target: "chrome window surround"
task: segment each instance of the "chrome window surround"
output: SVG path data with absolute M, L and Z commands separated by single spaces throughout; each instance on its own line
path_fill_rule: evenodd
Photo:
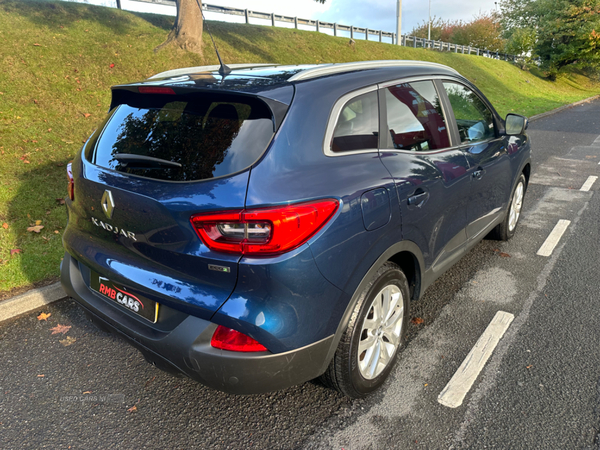
M 339 157 L 348 155 L 370 153 L 377 153 L 381 151 L 411 153 L 415 153 L 414 151 L 384 148 L 359 150 L 335 153 L 331 149 L 331 141 L 339 116 L 344 105 L 353 98 L 366 93 L 382 89 L 404 83 L 408 83 L 420 81 L 432 81 L 436 79 L 452 81 L 457 81 L 447 76 L 427 76 L 407 77 L 363 88 L 344 95 L 339 99 L 335 103 L 327 125 L 323 146 L 324 154 L 329 157 Z M 428 154 L 437 153 L 454 147 L 443 148 L 424 152 L 417 152 L 420 154 Z M 446 123 L 446 129 L 450 138 L 450 132 L 447 121 L 447 113 L 443 103 L 441 105 Z M 433 85 L 437 90 L 437 86 Z

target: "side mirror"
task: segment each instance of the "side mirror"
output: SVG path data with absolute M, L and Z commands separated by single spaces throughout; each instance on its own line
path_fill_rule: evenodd
M 505 127 L 506 131 L 506 135 L 521 135 L 528 127 L 528 119 L 523 116 L 515 114 L 509 114 L 506 116 Z

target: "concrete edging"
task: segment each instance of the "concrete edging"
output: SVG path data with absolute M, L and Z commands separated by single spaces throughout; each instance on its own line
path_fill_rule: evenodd
M 60 282 L 40 288 L 33 289 L 25 293 L 0 302 L 0 322 L 4 321 L 39 308 L 59 300 L 66 298 L 67 296 Z
M 579 101 L 574 103 L 563 106 L 550 111 L 532 116 L 527 119 L 530 121 L 534 121 L 554 114 L 581 104 L 587 103 L 595 100 L 600 98 L 600 94 Z

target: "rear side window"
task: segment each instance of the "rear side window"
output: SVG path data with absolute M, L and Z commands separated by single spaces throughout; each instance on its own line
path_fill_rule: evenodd
M 272 116 L 269 108 L 260 100 L 247 97 L 205 95 L 193 98 L 158 95 L 154 97 L 140 96 L 139 103 L 122 104 L 113 109 L 103 127 L 93 153 L 88 158 L 97 165 L 118 171 L 161 180 L 178 181 L 191 181 L 208 179 L 231 174 L 247 168 L 259 158 L 269 144 L 274 132 Z
M 428 151 L 450 147 L 450 139 L 438 94 L 432 81 L 418 81 L 420 82 L 404 83 L 384 89 L 385 94 L 387 117 L 387 127 L 392 148 L 411 151 Z
M 475 92 L 468 88 L 460 84 L 449 82 L 444 82 L 443 84 L 446 91 L 455 116 L 461 141 L 461 143 L 466 144 L 487 140 L 495 137 L 494 121 L 492 113 Z
M 356 97 L 348 101 L 343 107 L 334 130 L 331 148 L 332 152 L 337 153 L 362 150 L 378 149 L 378 132 L 379 124 L 378 101 L 377 92 L 373 91 Z

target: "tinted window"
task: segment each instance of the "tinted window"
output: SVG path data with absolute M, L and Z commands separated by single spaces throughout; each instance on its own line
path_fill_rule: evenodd
M 377 92 L 373 91 L 356 97 L 348 101 L 342 109 L 335 128 L 331 148 L 333 152 L 337 152 L 352 151 L 378 148 L 378 133 L 379 121 Z
M 201 180 L 230 174 L 244 169 L 254 163 L 266 148 L 273 136 L 273 123 L 270 111 L 264 103 L 254 99 L 208 95 L 193 99 L 161 95 L 155 100 L 146 96 L 140 99 L 140 104 L 122 104 L 115 108 L 109 116 L 97 142 L 92 160 L 98 165 L 119 171 L 162 180 L 179 181 Z M 155 158 L 176 164 L 169 165 L 146 158 L 136 158 L 136 156 Z
M 471 143 L 490 139 L 495 137 L 494 123 L 492 113 L 475 92 L 464 86 L 456 83 L 445 82 L 443 84 L 447 92 L 457 123 L 460 137 L 462 143 Z
M 427 151 L 450 147 L 450 141 L 439 97 L 432 81 L 420 81 L 422 82 L 404 83 L 385 89 L 388 130 L 392 148 L 414 151 Z

